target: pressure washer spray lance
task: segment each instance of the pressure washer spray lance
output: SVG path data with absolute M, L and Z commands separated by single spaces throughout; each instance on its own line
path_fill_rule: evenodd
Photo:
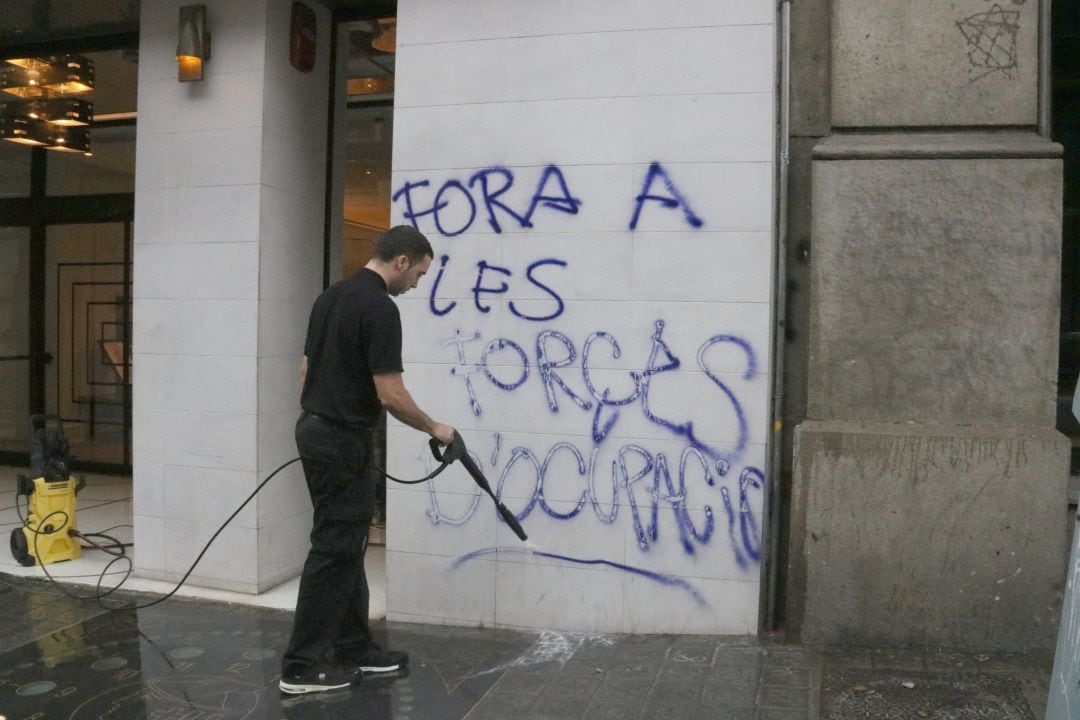
M 502 518 L 520 540 L 527 541 L 527 536 L 514 514 L 499 500 L 492 490 L 485 476 L 469 455 L 464 441 L 455 429 L 450 445 L 443 448 L 435 438 L 428 440 L 432 454 L 441 465 L 426 476 L 417 480 L 401 480 L 378 468 L 385 477 L 400 484 L 417 484 L 431 480 L 456 460 L 460 462 L 478 486 L 490 496 Z
M 394 477 L 381 468 L 375 467 L 379 472 L 392 481 L 402 484 L 417 484 L 429 481 L 441 473 L 455 461 L 459 461 L 478 486 L 490 496 L 502 518 L 520 540 L 527 541 L 527 535 L 514 515 L 498 498 L 492 490 L 484 474 L 468 454 L 464 440 L 455 429 L 451 443 L 443 448 L 436 439 L 430 438 L 429 445 L 433 456 L 440 464 L 434 471 L 417 480 L 404 480 Z M 117 553 L 104 547 L 97 547 L 117 556 L 107 564 L 98 581 L 96 594 L 89 596 L 82 596 L 71 593 L 42 567 L 47 577 L 67 595 L 80 600 L 96 600 L 100 603 L 101 599 L 118 590 L 131 574 L 131 559 L 121 551 Z M 282 470 L 301 459 L 297 457 L 285 462 L 268 475 L 230 516 L 222 524 L 210 539 L 182 578 L 168 594 L 151 602 L 139 605 L 125 604 L 115 607 L 102 606 L 110 610 L 126 610 L 147 608 L 165 601 L 175 594 L 188 578 L 217 537 L 258 493 L 266 483 Z M 114 563 L 121 560 L 128 561 L 128 568 L 122 581 L 104 593 L 100 592 L 104 578 Z M 56 511 L 42 519 L 38 526 L 43 526 L 53 515 L 62 514 L 66 523 L 66 514 L 61 511 Z M 31 529 L 35 536 L 35 548 L 38 530 Z M 527 543 L 527 547 L 534 549 L 533 543 Z

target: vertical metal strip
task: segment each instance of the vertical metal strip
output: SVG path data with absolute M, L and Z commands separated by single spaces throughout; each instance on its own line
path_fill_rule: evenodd
M 1038 70 L 1038 89 L 1037 132 L 1041 136 L 1050 140 L 1052 132 L 1052 39 L 1051 0 L 1040 0 L 1039 5 L 1039 21 L 1038 44 L 1039 65 Z
M 778 563 L 780 530 L 779 496 L 782 461 L 783 375 L 786 305 L 786 251 L 788 228 L 788 182 L 790 155 L 790 0 L 780 0 L 777 36 L 779 48 L 778 106 L 778 150 L 774 175 L 776 197 L 775 244 L 774 242 L 771 333 L 772 360 L 771 365 L 771 391 L 772 421 L 768 438 L 765 507 L 766 529 L 764 536 L 767 551 L 763 554 L 760 628 L 765 631 L 777 630 Z
M 131 352 L 132 334 L 133 300 L 132 274 L 133 270 L 132 229 L 132 221 L 125 221 L 123 225 L 123 275 L 122 298 L 122 345 L 121 388 L 123 413 L 121 418 L 123 447 L 121 453 L 122 463 L 130 467 L 132 463 L 132 384 L 131 380 L 132 362 Z
M 28 297 L 29 355 L 28 374 L 30 413 L 35 414 L 44 413 L 46 393 L 45 380 L 46 349 L 45 344 L 46 330 L 45 326 L 46 246 L 46 225 L 42 210 L 46 193 L 46 151 L 40 147 L 31 148 L 30 209 L 29 286 Z
M 337 100 L 338 80 L 337 74 L 338 32 L 340 17 L 336 10 L 331 14 L 330 27 L 329 72 L 329 84 L 327 118 L 326 155 L 324 198 L 324 226 L 322 276 L 322 288 L 328 287 L 331 282 L 331 249 L 333 226 L 333 210 L 335 198 L 334 173 L 335 149 L 335 108 Z

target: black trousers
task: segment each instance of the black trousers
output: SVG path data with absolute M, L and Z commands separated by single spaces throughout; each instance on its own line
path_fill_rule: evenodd
M 310 536 L 311 547 L 302 572 L 292 635 L 283 659 L 283 675 L 301 673 L 323 663 L 334 661 L 330 651 L 340 659 L 361 654 L 372 642 L 368 621 L 369 591 L 364 567 L 369 525 L 374 511 L 375 483 L 369 467 L 372 455 L 371 428 L 344 427 L 305 411 L 296 423 L 296 441 L 314 509 L 314 521 Z

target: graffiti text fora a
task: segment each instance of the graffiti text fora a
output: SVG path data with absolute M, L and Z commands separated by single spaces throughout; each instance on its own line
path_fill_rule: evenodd
M 567 215 L 577 215 L 585 202 L 572 192 L 565 173 L 558 165 L 550 164 L 542 169 L 527 206 L 516 210 L 505 197 L 516 181 L 514 171 L 505 167 L 490 167 L 479 170 L 467 178 L 450 178 L 442 181 L 437 190 L 430 179 L 408 180 L 392 193 L 392 202 L 402 204 L 401 215 L 405 221 L 422 230 L 421 221 L 430 218 L 436 232 L 443 237 L 456 237 L 468 231 L 481 216 L 494 233 L 502 233 L 505 227 L 516 225 L 522 231 L 536 227 L 537 212 L 544 209 Z M 629 226 L 631 230 L 637 229 L 645 208 L 652 207 L 680 211 L 686 224 L 694 228 L 701 228 L 705 223 L 691 208 L 685 195 L 677 186 L 668 171 L 658 162 L 652 162 L 648 167 L 639 192 L 631 201 Z

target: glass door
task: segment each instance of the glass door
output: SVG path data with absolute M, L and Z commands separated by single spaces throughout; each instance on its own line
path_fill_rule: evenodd
M 30 415 L 44 413 L 60 415 L 71 446 L 75 470 L 128 473 L 131 465 L 131 375 L 130 371 L 132 228 L 134 196 L 137 76 L 137 51 L 130 38 L 105 36 L 77 40 L 61 54 L 49 47 L 24 46 L 15 57 L 52 57 L 77 52 L 81 66 L 93 67 L 93 91 L 82 96 L 76 131 L 41 130 L 51 116 L 42 117 L 24 104 L 14 103 L 5 111 L 21 118 L 19 127 L 39 127 L 32 138 L 6 133 L 0 142 L 0 464 L 27 467 L 30 462 Z M 65 137 L 63 148 L 53 137 Z
M 31 429 L 29 419 L 32 414 L 46 413 L 60 416 L 76 468 L 107 471 L 124 470 L 131 466 L 131 222 L 125 221 L 0 228 L 0 265 L 4 276 L 0 286 L 0 462 L 25 466 L 29 461 Z
M 75 459 L 87 464 L 130 465 L 131 364 L 130 359 L 131 315 L 131 226 L 130 222 L 51 225 L 46 230 L 45 277 L 45 350 L 54 359 L 46 366 L 45 389 L 45 411 L 61 416 Z
M 29 453 L 29 438 L 31 345 L 30 340 L 29 286 L 30 268 L 30 229 L 23 227 L 0 227 L 0 268 L 5 268 L 4 281 L 0 283 L 0 399 L 0 452 Z

